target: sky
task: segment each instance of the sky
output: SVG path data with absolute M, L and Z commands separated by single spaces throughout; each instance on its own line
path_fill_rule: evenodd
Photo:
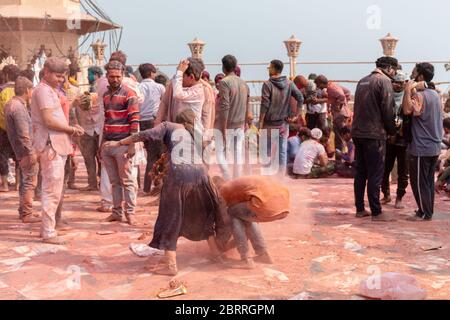
M 120 47 L 129 55 L 129 64 L 148 62 L 156 64 L 175 63 L 190 55 L 187 43 L 197 37 L 206 42 L 204 57 L 205 63 L 219 63 L 224 54 L 234 54 L 241 63 L 256 62 L 268 62 L 273 59 L 289 61 L 283 41 L 294 35 L 302 41 L 299 61 L 374 61 L 383 54 L 379 40 L 389 32 L 400 39 L 397 49 L 397 58 L 401 61 L 450 61 L 450 0 L 430 0 L 426 1 L 412 0 L 349 0 L 335 1 L 329 0 L 315 1 L 293 0 L 174 0 L 167 1 L 119 0 L 97 0 L 98 5 L 116 22 L 123 26 L 123 36 Z M 374 65 L 301 65 L 297 67 L 297 74 L 323 73 L 330 79 L 358 80 L 374 69 Z M 268 78 L 266 66 L 243 66 L 243 77 L 247 80 L 263 80 Z M 450 81 L 450 71 L 446 72 L 443 64 L 436 64 L 436 81 Z M 160 69 L 170 75 L 174 74 L 175 66 Z M 219 67 L 207 67 L 213 76 L 221 71 Z M 410 74 L 413 65 L 404 65 L 404 69 Z M 289 74 L 289 66 L 285 66 L 285 75 Z M 448 90 L 450 86 L 446 85 L 441 89 Z

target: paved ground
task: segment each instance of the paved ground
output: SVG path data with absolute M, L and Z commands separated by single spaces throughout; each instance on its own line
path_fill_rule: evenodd
M 258 265 L 253 271 L 226 268 L 208 261 L 206 257 L 208 251 L 206 243 L 196 243 L 179 239 L 179 274 L 177 278 L 187 284 L 188 294 L 178 299 L 288 299 L 298 295 L 306 299 L 362 299 L 358 295 L 360 281 L 376 272 L 399 272 L 415 276 L 431 299 L 450 299 L 450 202 L 437 197 L 437 213 L 434 222 L 411 223 L 404 220 L 415 208 L 410 190 L 406 199 L 408 209 L 398 211 L 387 205 L 386 210 L 395 214 L 399 221 L 391 223 L 373 223 L 369 219 L 361 220 L 353 217 L 352 180 L 324 179 L 315 181 L 285 180 L 292 192 L 293 204 L 292 214 L 283 221 L 262 225 L 262 229 L 275 262 L 273 266 Z M 0 194 L 0 299 L 155 299 L 160 289 L 168 286 L 170 278 L 150 274 L 145 268 L 158 258 L 138 258 L 129 249 L 130 243 L 149 243 L 158 207 L 150 207 L 151 197 L 138 197 L 138 228 L 119 223 L 108 224 L 101 221 L 108 215 L 95 212 L 99 198 L 99 194 L 69 191 L 66 196 L 65 216 L 73 229 L 63 233 L 69 244 L 64 247 L 44 245 L 39 241 L 39 225 L 22 225 L 17 218 L 16 208 L 18 200 L 16 192 Z M 437 242 L 443 247 L 439 250 L 425 251 L 426 247 Z M 80 169 L 78 185 L 83 186 L 86 180 L 84 170 Z M 98 231 L 113 231 L 111 235 L 99 235 Z M 144 232 L 150 232 L 144 240 L 137 240 Z M 228 258 L 237 259 L 237 252 L 231 252 Z M 40 202 L 35 202 L 36 208 L 40 208 Z

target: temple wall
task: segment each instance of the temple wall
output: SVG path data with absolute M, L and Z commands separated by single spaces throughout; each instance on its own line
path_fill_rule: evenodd
M 21 5 L 32 6 L 38 8 L 43 8 L 57 6 L 62 6 L 69 7 L 67 6 L 79 7 L 79 5 L 80 1 L 78 0 L 2 0 L 0 5 Z
M 79 36 L 77 34 L 58 32 L 53 32 L 53 36 L 51 32 L 44 32 L 22 31 L 12 34 L 9 32 L 0 32 L 0 46 L 2 45 L 7 49 L 11 49 L 11 53 L 21 68 L 25 68 L 32 58 L 34 54 L 39 52 L 41 45 L 45 45 L 45 49 L 51 49 L 54 56 L 60 56 L 67 55 L 71 46 L 75 50 L 77 49 Z M 63 54 L 58 50 L 60 49 Z

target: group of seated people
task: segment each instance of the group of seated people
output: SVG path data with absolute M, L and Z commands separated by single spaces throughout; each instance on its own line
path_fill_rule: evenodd
M 306 178 L 311 179 L 324 177 L 336 174 L 340 177 L 347 178 L 354 178 L 356 173 L 355 166 L 355 150 L 351 134 L 351 127 L 345 126 L 340 129 L 340 134 L 343 141 L 343 146 L 339 149 L 334 149 L 330 142 L 330 129 L 323 132 L 321 129 L 315 128 L 311 130 L 305 127 L 301 128 L 295 136 L 288 139 L 288 173 L 295 178 Z
M 436 192 L 446 191 L 450 196 L 450 116 L 444 119 L 444 129 L 445 133 L 444 138 L 442 142 L 442 147 L 443 151 L 440 158 L 438 179 L 436 183 Z
M 356 173 L 356 169 L 355 148 L 352 140 L 351 125 L 347 124 L 339 130 L 340 137 L 343 143 L 341 148 L 335 148 L 332 143 L 330 126 L 323 128 L 324 130 L 317 128 L 311 130 L 306 127 L 300 127 L 288 140 L 288 174 L 294 178 L 300 178 L 313 179 L 330 176 L 335 174 L 339 177 L 346 178 L 354 178 Z M 444 191 L 450 194 L 450 99 L 448 99 L 444 108 L 444 136 L 442 142 L 442 154 L 439 159 L 438 176 L 436 184 L 436 192 Z

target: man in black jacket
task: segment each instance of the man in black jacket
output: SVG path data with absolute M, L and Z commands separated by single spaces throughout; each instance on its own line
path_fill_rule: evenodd
M 382 212 L 382 207 L 380 201 L 380 190 L 384 171 L 387 134 L 392 135 L 396 134 L 394 116 L 394 94 L 391 80 L 395 76 L 398 63 L 397 59 L 390 57 L 382 57 L 377 60 L 375 70 L 368 76 L 359 81 L 355 94 L 354 119 L 352 133 L 356 151 L 357 173 L 354 181 L 355 203 L 357 210 L 356 217 L 361 218 L 372 215 L 372 221 L 393 221 L 388 215 Z M 366 184 L 371 213 L 365 210 L 364 196 Z

